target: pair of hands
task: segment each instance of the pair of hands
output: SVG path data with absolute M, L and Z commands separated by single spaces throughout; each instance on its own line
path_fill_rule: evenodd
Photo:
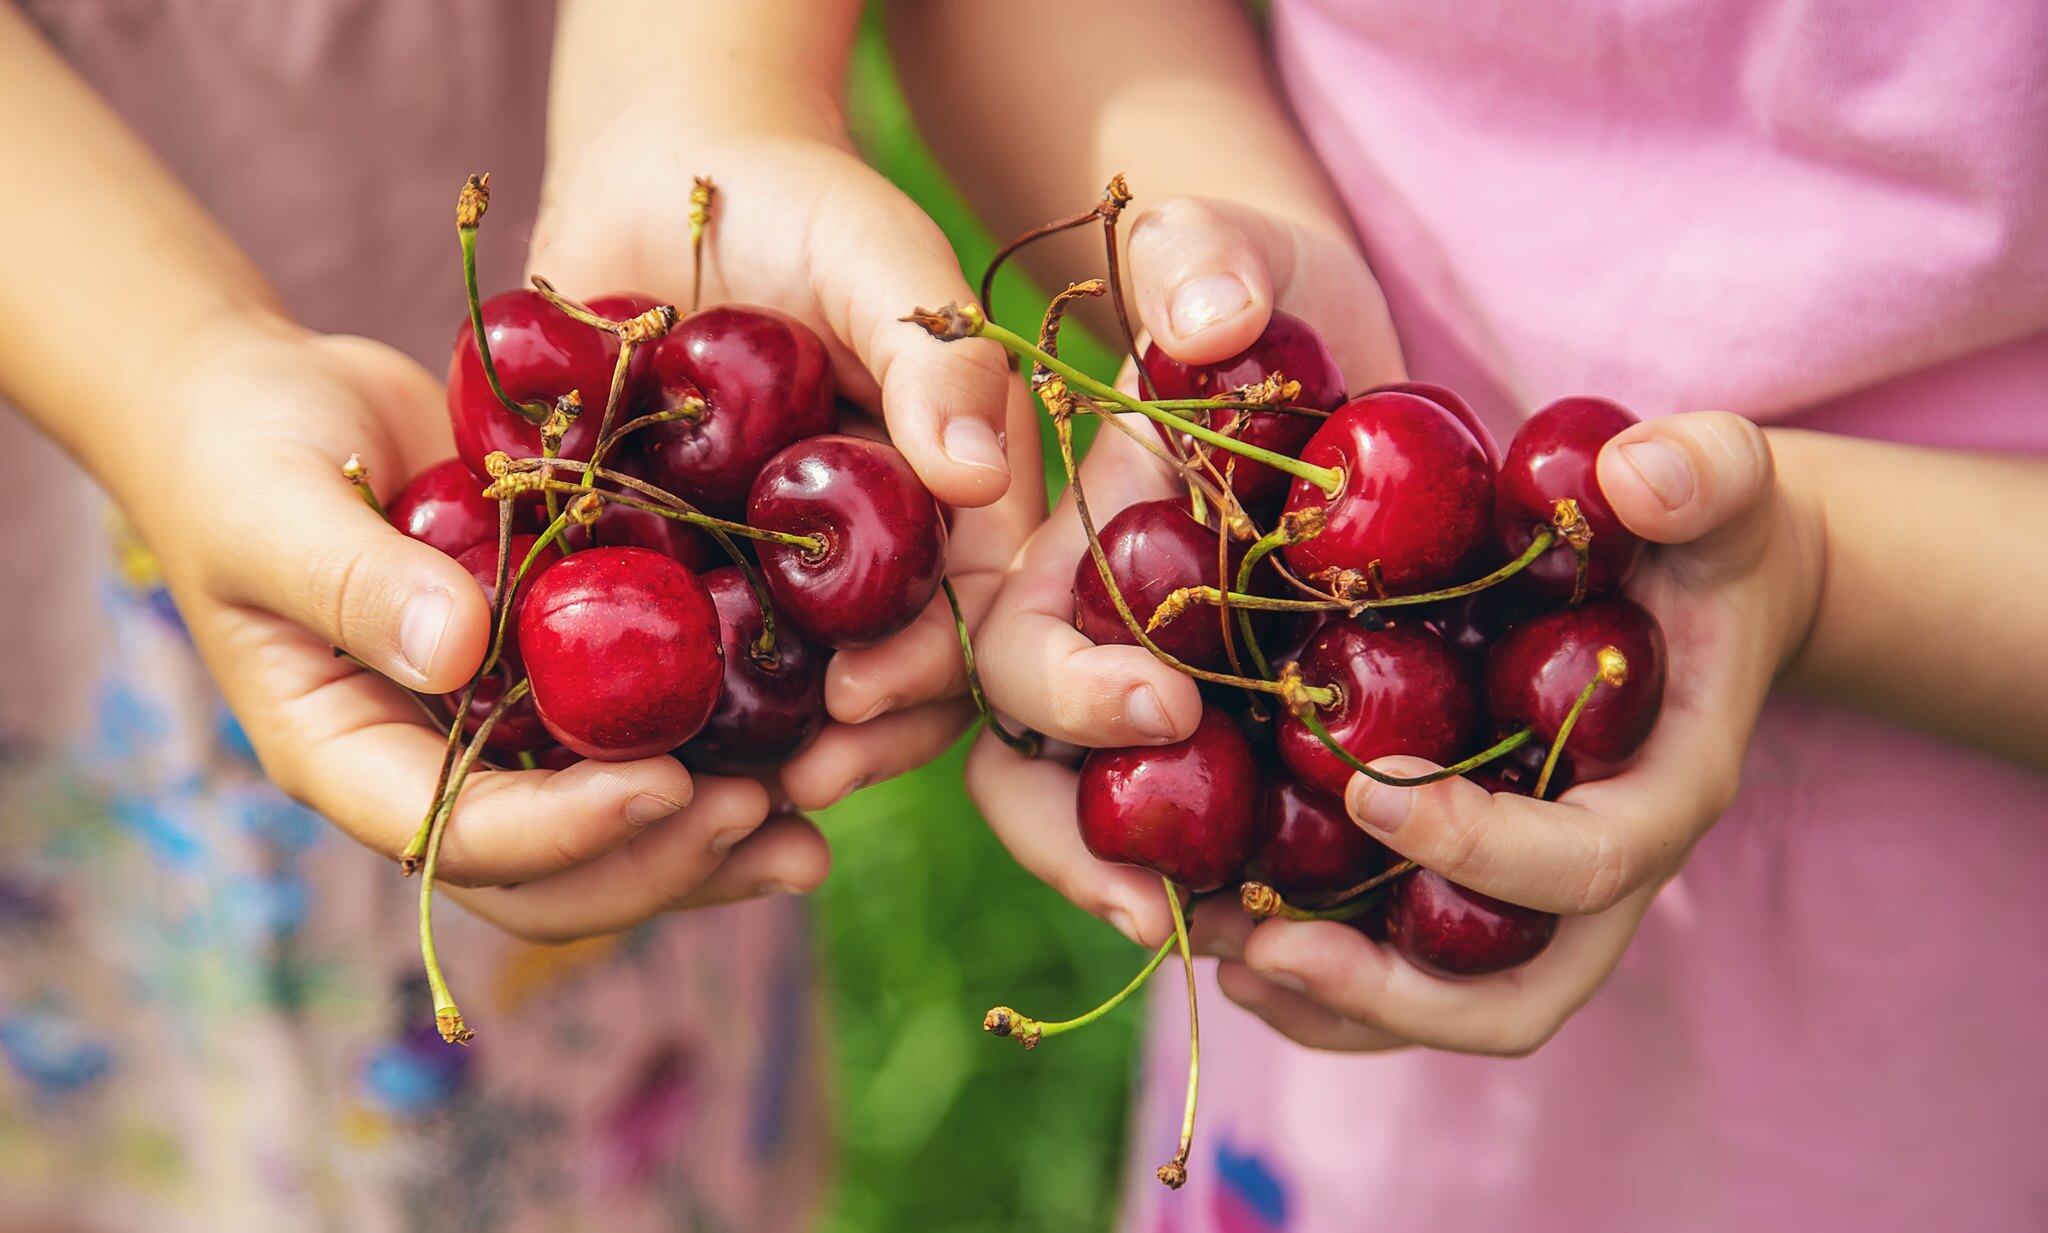
M 1600 486 L 1624 523 L 1655 547 L 1628 590 L 1661 621 L 1669 644 L 1669 676 L 1661 720 L 1635 764 L 1615 778 L 1578 787 L 1549 802 L 1489 793 L 1462 778 L 1407 790 L 1353 777 L 1345 803 L 1354 820 L 1397 852 L 1483 893 L 1567 915 L 1548 950 L 1527 966 L 1480 979 L 1445 979 L 1426 973 L 1342 923 L 1269 920 L 1255 925 L 1226 893 L 1199 904 L 1194 925 L 1197 949 L 1218 957 L 1222 991 L 1288 1037 L 1315 1047 L 1366 1052 L 1418 1044 L 1470 1053 L 1522 1055 L 1545 1043 L 1614 970 L 1656 893 L 1734 796 L 1747 742 L 1773 680 L 1796 653 L 1814 619 L 1824 564 L 1820 520 L 1776 480 L 1772 442 L 1747 419 L 1697 412 L 1644 422 L 1613 440 L 1599 458 Z M 1140 317 L 1156 342 L 1187 363 L 1223 359 L 1252 342 L 1277 304 L 1316 324 L 1331 342 L 1354 389 L 1402 377 L 1384 300 L 1349 240 L 1218 202 L 1174 201 L 1138 217 L 1130 238 L 1130 265 Z M 1055 741 L 1086 747 L 1160 744 L 1193 732 L 1203 706 L 1193 682 L 1134 646 L 1094 646 L 1072 627 L 1071 577 L 1086 543 L 1069 498 L 1023 549 L 977 637 L 978 660 L 992 704 Z M 1070 899 L 1150 948 L 1172 932 L 1158 878 L 1092 857 L 1074 821 L 1075 771 L 1057 760 L 1025 761 L 985 733 L 967 765 L 970 791 L 1015 858 Z M 1175 494 L 1165 468 L 1119 433 L 1103 432 L 1081 470 L 1098 525 L 1128 503 Z M 1375 763 L 1390 775 L 1417 776 L 1437 767 L 1404 756 Z

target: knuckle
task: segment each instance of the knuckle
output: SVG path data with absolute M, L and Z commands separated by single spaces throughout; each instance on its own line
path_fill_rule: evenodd
M 307 560 L 305 595 L 319 616 L 320 630 L 332 641 L 347 647 L 353 634 L 364 629 L 369 585 L 362 554 L 349 549 L 337 548 L 318 553 Z

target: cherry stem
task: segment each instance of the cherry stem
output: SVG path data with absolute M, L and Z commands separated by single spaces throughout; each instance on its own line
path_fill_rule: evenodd
M 941 586 L 951 610 L 961 651 L 970 694 L 977 711 L 989 729 L 1005 744 L 1025 758 L 1035 758 L 1043 747 L 1040 734 L 1030 731 L 1012 732 L 998 718 L 986 698 L 976 665 L 976 659 L 967 622 L 951 577 L 942 576 Z
M 541 402 L 518 403 L 505 392 L 494 363 L 483 320 L 476 271 L 476 237 L 480 222 L 488 207 L 490 173 L 468 176 L 458 198 L 457 221 L 468 310 L 473 336 L 490 389 L 503 407 L 536 427 L 544 423 L 551 410 Z
M 513 571 L 509 579 L 501 579 L 499 586 L 515 594 L 536 560 L 549 545 L 561 542 L 562 535 L 573 518 L 568 510 L 556 516 L 529 547 L 517 570 Z M 496 607 L 493 637 L 481 672 L 488 673 L 498 666 L 505 641 L 513 606 L 509 601 Z
M 1583 711 L 1601 684 L 1618 687 L 1626 681 L 1627 661 L 1616 647 L 1605 646 L 1598 652 L 1596 672 L 1583 688 L 1564 718 L 1551 742 L 1532 794 L 1538 800 L 1544 799 L 1563 750 Z
M 689 229 L 692 267 L 690 309 L 693 314 L 701 303 L 703 262 L 702 253 L 704 239 L 711 217 L 711 206 L 716 187 L 710 176 L 693 176 L 693 185 L 689 198 Z
M 1173 456 L 1154 436 L 1129 421 L 1124 415 L 1106 410 L 1091 403 L 1076 409 L 1097 417 L 1123 434 L 1179 476 L 1189 487 L 1193 502 L 1192 515 L 1198 521 L 1207 522 L 1202 502 L 1204 495 L 1221 509 L 1226 504 L 1220 490 L 1197 472 L 1197 463 Z
M 1294 404 L 1238 399 L 1149 399 L 1150 405 L 1165 411 L 1183 413 L 1219 410 L 1248 411 L 1269 411 L 1325 419 L 1332 413 L 1322 409 Z
M 1110 296 L 1127 355 L 1132 363 L 1143 393 L 1148 398 L 1155 398 L 1157 392 L 1139 354 L 1134 330 L 1130 320 L 1122 282 L 1118 230 L 1121 212 L 1132 198 L 1125 176 L 1119 171 L 1109 181 L 1097 210 L 1103 226 L 1106 274 Z
M 1376 900 L 1357 897 L 1383 885 L 1395 871 L 1390 870 L 1358 888 L 1352 888 L 1332 897 L 1331 906 L 1312 909 L 1291 904 L 1270 885 L 1255 881 L 1246 881 L 1240 888 L 1240 906 L 1254 920 L 1277 918 L 1293 921 L 1347 921 L 1357 918 L 1375 906 Z M 1415 867 L 1412 862 L 1402 862 L 1407 867 L 1395 866 L 1402 874 Z
M 1029 245 L 1045 238 L 1084 226 L 1100 218 L 1102 206 L 1098 204 L 1087 211 L 1035 227 L 1023 233 L 1006 244 L 995 253 L 984 270 L 978 289 L 978 301 L 985 317 L 993 318 L 992 299 L 993 283 L 999 271 L 1009 258 Z
M 1169 938 L 1126 985 L 1104 1002 L 1081 1015 L 1064 1021 L 1042 1022 L 1023 1015 L 1008 1006 L 998 1006 L 989 1011 L 983 1021 L 984 1030 L 998 1037 L 1015 1038 L 1027 1050 L 1034 1049 L 1042 1039 L 1085 1028 L 1113 1011 L 1141 987 L 1175 948 L 1175 939 Z
M 362 462 L 359 454 L 352 453 L 340 468 L 344 479 L 351 484 L 368 507 L 382 519 L 389 522 L 389 515 L 369 484 L 369 468 Z
M 1409 788 L 1422 786 L 1457 777 L 1506 755 L 1530 741 L 1534 734 L 1532 728 L 1521 728 L 1485 749 L 1449 766 L 1416 777 L 1397 777 L 1375 770 L 1339 744 L 1310 708 L 1297 708 L 1296 715 L 1328 751 L 1351 770 L 1386 786 Z
M 530 681 L 522 680 L 505 693 L 491 714 L 485 718 L 437 800 L 421 870 L 419 921 L 421 956 L 432 995 L 437 1027 L 446 1043 L 467 1044 L 475 1034 L 466 1026 L 447 984 L 438 957 L 432 921 L 433 892 L 436 884 L 439 853 L 461 788 L 500 719 L 530 691 Z
M 776 531 L 718 518 L 692 509 L 681 509 L 636 499 L 620 493 L 595 493 L 601 500 L 730 535 L 791 547 L 813 557 L 824 552 L 828 546 L 821 538 Z M 536 476 L 535 483 L 514 485 L 514 491 L 538 491 L 580 494 L 594 490 L 581 482 L 573 483 Z M 583 465 L 565 459 L 554 461 L 551 465 L 571 470 L 581 469 Z M 616 473 L 598 471 L 604 478 L 612 479 Z M 498 485 L 494 483 L 485 495 L 490 497 Z
M 1320 527 L 1313 524 L 1309 534 L 1301 535 L 1292 527 L 1284 523 L 1257 540 L 1249 547 L 1241 560 L 1236 582 L 1239 593 L 1248 592 L 1252 571 L 1259 562 L 1278 548 L 1297 539 L 1310 537 Z M 1261 678 L 1269 678 L 1273 675 L 1270 665 L 1257 638 L 1249 612 L 1240 610 L 1236 618 L 1240 635 Z M 1155 622 L 1161 618 L 1157 608 L 1151 620 Z M 1170 595 L 1161 608 L 1172 601 Z
M 1170 1189 L 1178 1189 L 1185 1184 L 1194 1131 L 1200 1075 L 1200 1037 L 1198 1011 L 1198 988 L 1186 923 L 1178 889 L 1170 879 L 1162 879 L 1174 922 L 1174 939 L 1184 967 L 1189 1007 L 1190 1051 L 1185 1103 L 1179 1140 L 1175 1157 L 1157 1170 L 1158 1179 Z

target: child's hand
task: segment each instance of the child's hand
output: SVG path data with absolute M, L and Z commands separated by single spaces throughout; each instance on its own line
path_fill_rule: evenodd
M 364 339 L 307 336 L 284 327 L 234 325 L 189 341 L 187 370 L 169 377 L 125 463 L 102 473 L 157 556 L 182 616 L 272 779 L 375 851 L 396 857 L 429 807 L 445 742 L 403 690 L 432 694 L 459 689 L 481 661 L 489 612 L 479 586 L 453 560 L 384 524 L 340 476 L 341 462 L 358 451 L 387 498 L 415 471 L 452 453 L 440 386 L 404 356 Z M 621 928 L 670 908 L 817 884 L 827 867 L 823 842 L 805 822 L 767 818 L 769 794 L 752 780 L 693 779 L 672 757 L 625 763 L 587 762 L 560 772 L 483 771 L 470 777 L 443 852 L 441 876 L 452 885 L 486 889 L 457 892 L 479 912 L 518 934 L 550 940 Z M 373 673 L 335 656 L 341 647 L 377 670 Z
M 896 320 L 913 309 L 973 298 L 942 233 L 910 200 L 859 160 L 836 129 L 757 131 L 749 120 L 670 120 L 636 112 L 604 128 L 551 167 L 545 212 L 537 229 L 530 266 L 575 296 L 628 288 L 659 295 L 688 310 L 692 263 L 686 219 L 693 175 L 710 175 L 718 192 L 705 245 L 703 303 L 734 301 L 774 306 L 805 320 L 826 343 L 843 396 L 879 418 L 935 496 L 959 509 L 953 520 L 948 567 L 970 621 L 978 621 L 1018 545 L 1043 514 L 1033 407 L 994 343 L 936 344 L 920 329 Z M 822 808 L 863 785 L 911 770 L 945 751 L 972 717 L 951 611 L 941 595 L 915 624 L 881 647 L 835 655 L 827 680 L 828 725 L 813 744 L 781 771 L 781 787 L 799 808 Z

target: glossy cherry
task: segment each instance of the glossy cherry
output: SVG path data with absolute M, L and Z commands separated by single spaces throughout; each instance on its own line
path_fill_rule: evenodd
M 711 513 L 732 517 L 746 506 L 751 479 L 774 454 L 799 440 L 831 431 L 835 421 L 834 389 L 825 345 L 807 325 L 778 310 L 748 305 L 721 305 L 690 314 L 650 347 L 648 379 L 635 410 L 636 416 L 669 410 L 695 395 L 706 405 L 700 420 L 655 425 L 645 429 L 639 442 L 658 484 Z
M 1477 716 L 1477 692 L 1471 670 L 1442 637 L 1412 618 L 1399 618 L 1376 630 L 1359 619 L 1335 619 L 1325 624 L 1298 660 L 1304 680 L 1311 685 L 1336 687 L 1341 696 L 1336 707 L 1319 709 L 1316 715 L 1339 745 L 1362 761 L 1402 753 L 1448 765 L 1469 753 Z M 1290 714 L 1281 719 L 1277 743 L 1282 758 L 1303 786 L 1340 800 L 1354 772 L 1325 747 L 1298 717 Z
M 1342 406 L 1326 420 L 1299 454 L 1303 461 L 1343 471 L 1343 488 L 1332 498 L 1306 479 L 1296 479 L 1286 499 L 1289 512 L 1322 507 L 1328 524 L 1320 534 L 1285 547 L 1286 561 L 1305 578 L 1335 567 L 1365 572 L 1376 561 L 1389 594 L 1410 594 L 1455 581 L 1485 537 L 1492 504 L 1493 475 L 1479 443 L 1451 411 L 1412 393 L 1387 392 L 1362 396 Z
M 1141 626 L 1173 591 L 1182 587 L 1219 586 L 1218 532 L 1195 521 L 1182 500 L 1162 499 L 1129 505 L 1100 529 L 1099 538 L 1120 592 Z M 1138 645 L 1137 639 L 1117 612 L 1091 552 L 1084 548 L 1074 568 L 1075 627 L 1096 644 Z M 1156 644 L 1173 656 L 1195 667 L 1215 670 L 1225 666 L 1225 649 L 1218 608 L 1197 606 L 1149 632 Z M 1233 576 L 1243 545 L 1231 544 L 1230 560 Z
M 1282 775 L 1267 778 L 1262 803 L 1266 839 L 1251 863 L 1251 873 L 1289 899 L 1326 897 L 1354 886 L 1391 867 L 1396 857 L 1352 820 L 1339 800 L 1317 793 Z
M 474 546 L 488 542 L 495 545 L 499 528 L 498 504 L 480 495 L 484 486 L 460 459 L 450 458 L 419 472 L 385 505 L 389 521 L 405 534 L 455 558 Z M 539 530 L 531 507 L 522 502 L 515 507 L 514 530 L 520 532 Z
M 1618 649 L 1627 660 L 1627 677 L 1621 686 L 1600 685 L 1593 693 L 1570 734 L 1560 762 L 1579 783 L 1609 777 L 1625 767 L 1652 731 L 1660 708 L 1666 677 L 1665 641 L 1657 619 L 1631 600 L 1616 597 L 1529 617 L 1512 626 L 1489 655 L 1484 675 L 1487 711 L 1503 733 L 1525 725 L 1534 728 L 1536 742 L 1547 746 L 1585 687 L 1599 670 L 1598 653 L 1607 645 Z
M 522 664 L 518 634 L 518 614 L 530 598 L 534 587 L 543 573 L 563 558 L 559 549 L 552 545 L 543 549 L 514 592 L 511 617 L 506 626 L 499 660 L 516 675 Z M 475 545 L 456 558 L 458 564 L 470 572 L 482 588 L 487 601 L 495 604 L 498 563 L 498 547 L 494 536 L 491 541 Z M 539 537 L 532 535 L 515 535 L 509 540 L 507 559 L 507 578 L 514 577 Z
M 822 539 L 823 551 L 813 554 L 792 546 L 759 540 L 756 546 L 762 572 L 780 618 L 815 642 L 840 650 L 875 646 L 909 625 L 936 596 L 944 570 L 946 534 L 937 504 L 900 453 L 886 444 L 838 433 L 800 440 L 770 459 L 754 480 L 746 520 L 755 527 Z
M 1599 487 L 1595 468 L 1603 444 L 1640 420 L 1632 413 L 1611 401 L 1590 397 L 1570 397 L 1549 404 L 1522 425 L 1511 442 L 1498 477 L 1492 532 L 1498 549 L 1509 560 L 1521 555 L 1538 532 L 1551 525 L 1558 499 L 1573 498 L 1592 535 L 1587 558 L 1586 595 L 1612 594 L 1625 582 L 1640 556 L 1642 541 L 1620 521 Z M 1512 580 L 1518 592 L 1553 602 L 1565 602 L 1573 596 L 1577 569 L 1576 553 L 1568 544 L 1558 542 Z
M 1548 945 L 1557 928 L 1558 916 L 1492 898 L 1458 885 L 1425 868 L 1399 880 L 1393 888 L 1385 914 L 1385 931 L 1398 953 L 1423 969 L 1446 976 L 1479 976 L 1509 969 L 1531 961 Z
M 778 625 L 775 660 L 763 665 L 750 652 L 762 629 L 759 604 L 740 567 L 728 566 L 701 576 L 717 610 L 725 665 L 722 691 L 709 719 L 699 734 L 676 752 L 691 769 L 722 773 L 747 773 L 767 770 L 786 762 L 816 734 L 826 717 L 824 691 L 828 654 L 789 629 Z
M 1409 393 L 1431 401 L 1451 412 L 1469 431 L 1480 446 L 1491 468 L 1498 472 L 1502 457 L 1499 445 L 1492 431 L 1463 398 L 1447 387 L 1430 382 L 1404 381 L 1376 387 L 1368 393 L 1391 392 Z
M 533 290 L 511 290 L 482 301 L 482 313 L 494 363 L 507 395 L 516 402 L 534 402 L 551 407 L 556 399 L 574 389 L 582 395 L 585 411 L 566 436 L 560 454 L 571 459 L 588 459 L 595 444 L 617 354 L 617 340 L 610 334 L 572 319 Z M 458 455 L 480 481 L 489 482 L 484 463 L 487 454 L 500 450 L 515 458 L 541 456 L 540 427 L 501 405 L 489 386 L 470 326 L 465 322 L 456 338 L 449 371 L 447 401 Z
M 1329 347 L 1318 330 L 1302 319 L 1276 309 L 1262 334 L 1240 353 L 1212 364 L 1190 365 L 1172 358 L 1155 343 L 1147 345 L 1141 361 L 1159 399 L 1210 399 L 1227 397 L 1234 390 L 1261 382 L 1276 372 L 1302 385 L 1296 404 L 1330 411 L 1345 401 L 1345 380 Z M 1204 422 L 1245 442 L 1293 457 L 1322 422 L 1315 417 L 1283 412 L 1260 411 L 1250 412 L 1210 412 Z M 1270 506 L 1285 494 L 1289 477 L 1267 465 L 1217 452 L 1213 458 L 1219 470 L 1231 465 L 1231 489 L 1247 506 Z
M 519 616 L 519 634 L 534 701 L 547 730 L 564 746 L 588 758 L 617 761 L 652 756 L 674 749 L 700 731 L 719 698 L 723 665 L 717 612 L 703 583 L 683 565 L 662 554 L 633 546 L 577 552 L 550 567 L 534 586 Z
M 1093 750 L 1082 763 L 1077 794 L 1078 827 L 1089 850 L 1100 859 L 1135 865 L 1161 874 L 1193 892 L 1206 892 L 1238 880 L 1262 838 L 1258 769 L 1249 746 L 1226 713 L 1207 706 L 1198 727 L 1189 738 L 1170 745 Z

